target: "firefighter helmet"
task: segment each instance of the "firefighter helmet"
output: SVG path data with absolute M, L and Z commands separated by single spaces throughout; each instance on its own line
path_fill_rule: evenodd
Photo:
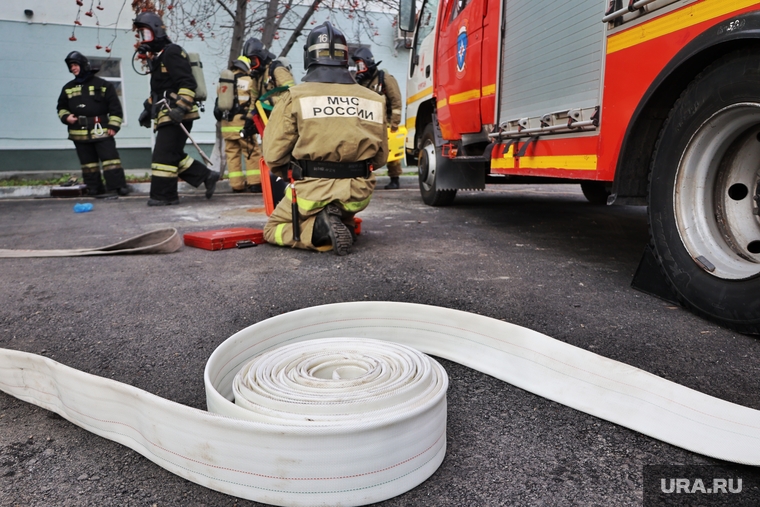
M 248 57 L 241 55 L 234 61 L 231 67 L 239 69 L 246 73 L 250 71 L 250 64 L 251 60 Z
M 141 40 L 141 44 L 147 46 L 152 50 L 156 50 L 164 47 L 169 41 L 164 24 L 160 16 L 153 12 L 142 12 L 136 16 L 133 22 L 134 26 L 137 30 Z
M 357 69 L 355 79 L 360 83 L 369 79 L 374 75 L 380 62 L 375 63 L 374 57 L 369 48 L 364 47 L 360 47 L 353 54 L 352 59 L 357 63 Z
M 342 32 L 334 28 L 328 20 L 322 24 L 312 29 L 307 38 L 306 44 L 304 46 L 304 68 L 308 70 L 312 66 L 318 65 L 344 67 L 348 68 L 348 48 L 345 37 Z
M 271 60 L 273 56 L 259 39 L 252 37 L 245 42 L 243 47 L 242 54 L 250 60 L 250 69 L 252 73 L 260 72 Z
M 89 61 L 84 55 L 77 51 L 71 51 L 65 58 L 66 65 L 70 70 L 71 64 L 75 63 L 79 65 L 80 69 L 80 73 L 84 74 L 92 69 Z

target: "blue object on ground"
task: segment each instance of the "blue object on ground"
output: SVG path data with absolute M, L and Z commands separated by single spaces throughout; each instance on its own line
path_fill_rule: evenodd
M 91 203 L 76 203 L 73 208 L 75 213 L 81 213 L 88 212 L 93 210 L 93 204 Z

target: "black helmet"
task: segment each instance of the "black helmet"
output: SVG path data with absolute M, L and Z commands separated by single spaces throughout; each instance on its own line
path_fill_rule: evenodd
M 80 73 L 84 74 L 91 70 L 91 66 L 89 60 L 83 55 L 77 51 L 71 51 L 65 58 L 66 65 L 70 69 L 72 63 L 78 64 L 80 68 Z
M 242 54 L 250 60 L 250 69 L 252 73 L 260 72 L 271 60 L 274 55 L 270 53 L 260 40 L 252 37 L 247 40 L 243 45 Z
M 369 48 L 364 47 L 360 47 L 353 54 L 352 58 L 357 64 L 357 69 L 355 79 L 360 83 L 369 79 L 375 74 L 377 67 L 380 62 L 375 63 L 373 55 Z
M 133 22 L 134 26 L 138 31 L 142 44 L 152 50 L 157 50 L 163 48 L 169 40 L 162 19 L 155 12 L 142 12 L 136 16 Z
M 309 33 L 304 49 L 304 68 L 308 70 L 311 66 L 318 65 L 348 67 L 348 48 L 345 37 L 342 32 L 334 28 L 329 21 L 325 21 L 323 24 L 316 27 Z

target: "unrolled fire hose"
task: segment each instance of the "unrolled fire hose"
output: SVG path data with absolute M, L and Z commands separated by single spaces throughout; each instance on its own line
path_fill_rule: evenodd
M 176 229 L 172 228 L 166 228 L 144 233 L 120 242 L 101 247 L 81 249 L 59 249 L 41 250 L 19 249 L 0 249 L 0 258 L 60 257 L 71 257 L 100 255 L 170 253 L 175 252 L 182 246 L 183 242 Z
M 447 375 L 438 363 L 417 350 L 464 364 L 538 395 L 699 454 L 744 464 L 760 466 L 760 411 L 730 403 L 518 326 L 467 312 L 415 304 L 388 302 L 355 302 L 312 307 L 264 320 L 231 336 L 212 353 L 204 373 L 208 412 L 184 406 L 122 383 L 84 373 L 35 354 L 0 349 L 0 388 L 9 394 L 55 412 L 87 430 L 130 447 L 167 470 L 202 486 L 238 497 L 276 505 L 362 505 L 387 499 L 412 489 L 433 474 L 445 456 Z

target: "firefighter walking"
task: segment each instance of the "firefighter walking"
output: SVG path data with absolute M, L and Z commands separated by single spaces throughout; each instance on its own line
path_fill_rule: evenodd
M 75 50 L 65 57 L 66 65 L 75 78 L 64 85 L 58 100 L 57 107 L 59 119 L 68 127 L 68 136 L 74 143 L 81 166 L 83 181 L 87 187 L 87 193 L 96 197 L 102 197 L 118 195 L 128 195 L 129 190 L 114 139 L 121 126 L 123 117 L 122 107 L 113 84 L 94 75 L 100 69 L 93 69 L 85 56 Z
M 306 73 L 302 83 L 289 89 L 273 109 L 263 142 L 263 157 L 272 170 L 282 175 L 292 164 L 294 180 L 273 212 L 264 228 L 265 239 L 272 244 L 312 250 L 332 250 L 338 255 L 348 254 L 354 241 L 354 215 L 369 205 L 376 181 L 371 169 L 384 166 L 388 155 L 384 97 L 357 84 L 348 70 L 348 49 L 344 35 L 326 22 L 311 31 L 304 47 Z
M 179 204 L 177 188 L 179 178 L 196 187 L 205 184 L 205 198 L 212 198 L 220 173 L 208 169 L 205 165 L 184 153 L 184 147 L 194 120 L 200 117 L 195 98 L 196 84 L 186 52 L 179 46 L 171 42 L 167 35 L 162 19 L 154 12 L 142 12 L 133 21 L 141 41 L 140 51 L 149 56 L 151 95 L 144 105 L 146 109 L 141 116 L 140 124 L 149 127 L 151 118 L 156 133 L 155 144 L 152 156 L 150 197 L 147 204 L 152 207 Z
M 352 58 L 356 64 L 357 68 L 355 76 L 357 83 L 384 96 L 386 100 L 386 121 L 391 132 L 395 133 L 400 125 L 402 112 L 402 95 L 397 80 L 385 70 L 379 70 L 378 65 L 382 62 L 375 62 L 372 52 L 367 48 L 361 47 L 353 54 Z M 399 189 L 402 169 L 400 160 L 396 160 L 386 163 L 390 182 L 383 188 L 388 189 Z

